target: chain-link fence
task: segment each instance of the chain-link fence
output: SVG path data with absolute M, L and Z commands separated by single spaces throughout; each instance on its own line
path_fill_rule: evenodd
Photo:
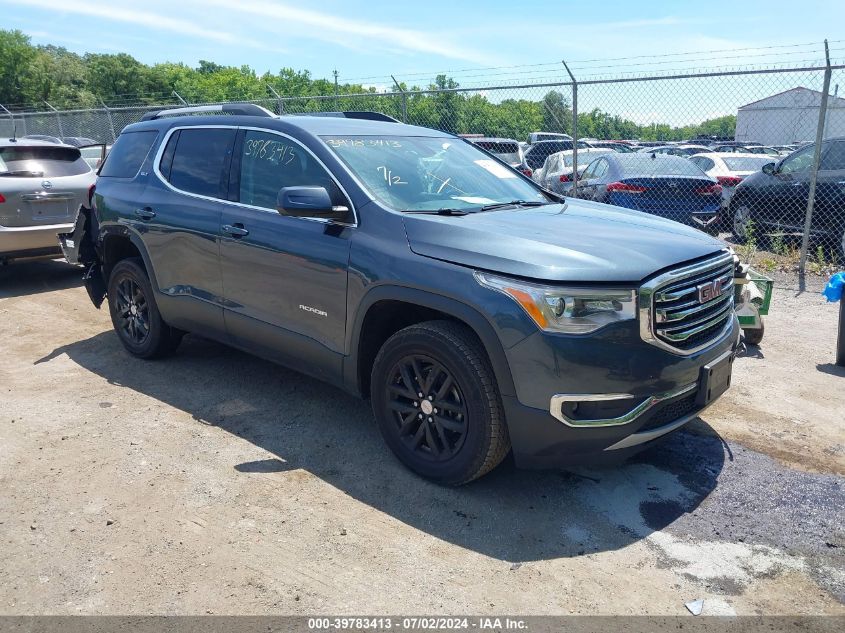
M 252 102 L 284 115 L 339 111 L 378 111 L 402 121 L 470 137 L 557 193 L 637 209 L 692 225 L 722 237 L 764 270 L 808 268 L 822 273 L 845 262 L 845 98 L 838 96 L 840 84 L 845 88 L 845 66 L 740 70 L 633 77 L 570 80 L 464 88 L 444 78 L 435 89 L 407 89 L 397 84 L 393 91 L 296 97 L 283 96 Z M 76 110 L 8 113 L 0 121 L 0 134 L 78 136 L 111 144 L 125 126 L 139 120 L 148 111 L 185 104 L 175 100 L 152 105 Z

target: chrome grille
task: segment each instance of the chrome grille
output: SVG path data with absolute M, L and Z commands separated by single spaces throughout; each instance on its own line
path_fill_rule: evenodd
M 727 252 L 706 261 L 674 270 L 662 275 L 644 285 L 640 290 L 641 332 L 647 341 L 679 353 L 692 353 L 706 347 L 720 337 L 729 326 L 733 318 L 734 302 L 733 282 L 734 266 L 733 256 Z

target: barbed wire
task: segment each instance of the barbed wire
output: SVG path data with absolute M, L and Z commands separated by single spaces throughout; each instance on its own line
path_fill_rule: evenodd
M 644 55 L 639 55 L 611 58 L 600 58 L 580 60 L 566 60 L 570 65 L 581 64 L 589 64 L 597 62 L 620 62 L 645 59 L 663 59 L 671 57 L 682 57 L 706 55 L 729 52 L 766 51 L 817 46 L 820 57 L 823 57 L 823 41 L 796 44 L 789 44 L 754 47 L 716 49 Z M 394 73 L 398 78 L 405 79 L 415 77 L 433 77 L 444 74 L 453 76 L 457 76 L 467 72 L 474 72 L 504 70 L 514 70 L 547 67 L 557 67 L 561 66 L 561 61 L 527 64 L 479 67 L 434 71 L 399 73 Z M 343 78 L 348 82 L 376 80 L 392 83 L 392 78 L 389 74 L 359 77 Z M 829 40 L 829 44 L 843 43 L 845 39 Z M 778 55 L 801 54 L 811 51 L 795 51 L 795 53 L 781 53 Z M 763 57 L 771 54 L 765 53 L 760 55 L 752 55 L 752 57 Z M 691 62 L 696 60 L 682 60 Z

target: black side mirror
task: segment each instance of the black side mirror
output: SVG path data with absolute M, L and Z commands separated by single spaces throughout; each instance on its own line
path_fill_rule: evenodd
M 333 206 L 330 195 L 324 187 L 295 186 L 281 188 L 277 198 L 277 210 L 280 214 L 293 217 L 314 218 L 321 218 L 335 220 L 343 220 L 347 218 L 350 209 L 344 206 Z
M 776 163 L 772 162 L 773 163 L 767 163 L 762 167 L 762 171 L 767 174 L 772 175 L 776 174 L 776 167 L 777 167 Z

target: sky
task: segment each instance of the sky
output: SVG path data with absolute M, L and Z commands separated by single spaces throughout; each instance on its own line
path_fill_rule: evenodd
M 378 77 L 443 70 L 505 66 L 587 59 L 791 45 L 837 38 L 845 21 L 845 2 L 802 0 L 799 15 L 794 1 L 699 2 L 606 0 L 600 3 L 553 0 L 463 2 L 436 0 L 407 2 L 323 0 L 314 4 L 273 0 L 1 0 L 4 28 L 18 28 L 30 35 L 35 43 L 54 43 L 78 52 L 126 52 L 146 63 L 181 61 L 193 66 L 201 58 L 227 65 L 247 64 L 260 72 L 287 67 L 310 70 L 315 77 L 329 77 L 336 68 L 342 78 Z M 811 46 L 799 50 L 737 51 L 729 62 L 753 63 L 776 55 L 785 59 L 804 59 Z M 727 59 L 726 52 L 710 56 Z
M 822 60 L 822 39 L 830 38 L 833 58 L 845 61 L 845 3 L 840 0 L 766 1 L 641 1 L 609 0 L 599 3 L 558 0 L 487 0 L 483 2 L 430 0 L 424 2 L 331 0 L 309 3 L 272 0 L 2 0 L 3 28 L 17 28 L 30 35 L 34 44 L 56 44 L 77 52 L 128 53 L 145 63 L 183 62 L 194 67 L 201 58 L 225 65 L 249 65 L 260 73 L 287 67 L 310 71 L 313 77 L 330 78 L 336 69 L 341 80 L 387 89 L 392 84 L 391 75 L 410 84 L 428 85 L 439 71 L 451 74 L 464 86 L 564 79 L 560 60 L 567 60 L 578 78 L 699 68 L 772 65 L 779 62 L 806 65 Z M 708 111 L 707 104 L 699 104 L 695 116 Z M 636 105 L 638 119 L 651 114 Z M 762 95 L 750 89 L 749 99 Z

